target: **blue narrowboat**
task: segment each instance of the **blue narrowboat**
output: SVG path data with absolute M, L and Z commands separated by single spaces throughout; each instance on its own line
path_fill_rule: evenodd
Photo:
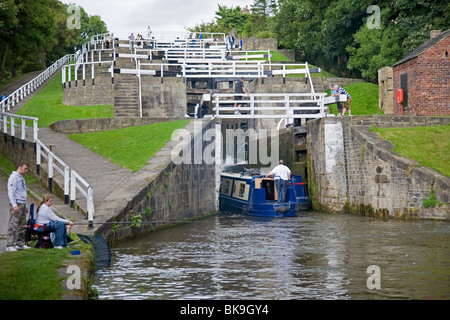
M 272 178 L 267 178 L 263 175 L 254 176 L 235 173 L 222 173 L 220 177 L 219 207 L 221 212 L 235 212 L 253 216 L 264 217 L 289 217 L 297 215 L 297 212 L 301 210 L 308 210 L 310 207 L 310 202 L 306 190 L 306 186 L 299 175 L 291 175 L 291 179 L 288 185 L 288 189 L 285 202 L 279 202 L 274 179 Z

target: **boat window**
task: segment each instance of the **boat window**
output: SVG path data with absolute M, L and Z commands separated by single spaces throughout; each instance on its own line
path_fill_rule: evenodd
M 239 192 L 239 197 L 243 197 L 244 196 L 245 188 L 245 184 L 241 183 L 240 185 Z
M 250 185 L 245 182 L 235 182 L 235 187 L 233 193 L 233 197 L 239 198 L 244 200 L 248 200 Z
M 231 189 L 232 187 L 232 180 L 230 179 L 222 179 L 221 184 L 221 189 L 220 193 L 226 195 L 230 196 L 232 191 Z

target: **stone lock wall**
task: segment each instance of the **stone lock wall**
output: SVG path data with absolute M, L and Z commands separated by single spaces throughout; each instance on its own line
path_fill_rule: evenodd
M 147 117 L 168 118 L 181 118 L 185 116 L 187 108 L 186 85 L 181 78 L 165 78 L 162 84 L 160 78 L 152 77 L 142 77 L 142 102 L 143 116 Z
M 392 151 L 392 143 L 380 140 L 378 134 L 369 132 L 370 126 L 387 127 L 446 125 L 450 122 L 448 118 L 384 116 L 334 118 L 325 118 L 308 122 L 308 157 L 310 164 L 309 187 L 313 205 L 317 209 L 332 212 L 342 212 L 381 217 L 439 219 L 450 220 L 450 178 L 407 158 L 402 157 Z M 437 201 L 436 206 L 426 208 L 423 201 L 432 198 L 433 192 Z
M 135 175 L 123 184 L 118 191 L 132 195 L 125 207 L 117 211 L 115 217 L 109 222 L 118 222 L 116 227 L 112 224 L 105 224 L 95 232 L 101 234 L 108 241 L 115 241 L 158 228 L 189 219 L 193 219 L 214 213 L 216 209 L 216 164 L 208 164 L 204 161 L 196 161 L 195 156 L 196 152 L 203 152 L 210 143 L 202 141 L 203 133 L 207 130 L 213 128 L 213 121 L 194 120 L 185 129 L 191 133 L 191 139 L 187 143 L 191 151 L 191 161 L 177 163 L 173 161 L 171 153 L 173 148 L 177 147 L 179 142 L 171 141 L 164 147 Z M 138 224 L 137 220 L 143 222 Z M 200 140 L 201 144 L 196 145 Z
M 385 67 L 378 70 L 378 75 L 379 97 L 379 107 L 386 115 L 390 115 L 394 114 L 393 109 L 394 96 L 393 87 L 393 71 L 392 67 Z
M 111 77 L 100 77 L 95 79 L 93 85 L 91 79 L 86 80 L 83 86 L 83 80 L 73 81 L 69 84 L 68 82 L 63 89 L 63 105 L 76 106 L 103 105 L 114 105 L 114 85 L 111 80 Z
M 242 50 L 245 51 L 257 51 L 266 50 L 277 51 L 278 47 L 277 39 L 273 38 L 242 38 Z M 239 44 L 239 39 L 236 39 L 234 43 L 234 44 L 237 48 Z

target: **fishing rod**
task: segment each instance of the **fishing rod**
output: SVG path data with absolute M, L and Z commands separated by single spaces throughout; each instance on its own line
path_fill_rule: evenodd
M 134 221 L 128 222 L 74 222 L 74 225 L 82 225 L 105 224 L 146 224 L 165 223 L 186 223 L 201 222 L 205 222 L 210 223 L 213 221 L 204 221 L 196 220 L 194 221 L 152 221 L 132 222 Z

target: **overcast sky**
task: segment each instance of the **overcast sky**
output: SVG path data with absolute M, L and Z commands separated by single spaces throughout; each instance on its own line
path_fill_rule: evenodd
M 107 25 L 109 31 L 114 33 L 115 36 L 126 37 L 131 33 L 142 33 L 146 34 L 147 26 L 151 27 L 152 31 L 184 31 L 186 27 L 192 27 L 202 22 L 209 22 L 213 20 L 219 4 L 231 7 L 239 6 L 243 8 L 252 4 L 254 0 L 146 0 L 61 0 L 62 3 L 79 5 L 85 10 L 88 15 L 99 15 Z

